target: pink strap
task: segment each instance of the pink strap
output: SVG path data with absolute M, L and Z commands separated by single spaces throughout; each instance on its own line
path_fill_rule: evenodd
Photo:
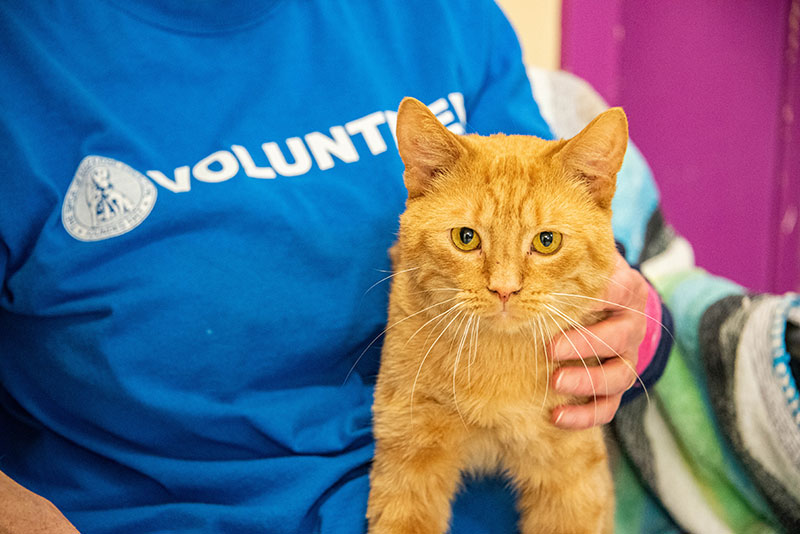
M 643 340 L 639 347 L 636 371 L 639 375 L 643 374 L 652 360 L 655 353 L 660 342 L 662 313 L 661 301 L 659 295 L 650 285 L 644 312 L 647 316 L 646 332 Z

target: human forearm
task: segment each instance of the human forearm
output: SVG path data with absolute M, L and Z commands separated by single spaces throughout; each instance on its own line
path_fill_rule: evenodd
M 24 488 L 0 471 L 0 534 L 74 534 L 79 532 L 50 501 Z

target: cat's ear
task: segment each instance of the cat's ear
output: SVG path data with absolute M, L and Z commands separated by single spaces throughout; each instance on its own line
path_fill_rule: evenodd
M 404 180 L 410 199 L 419 196 L 429 189 L 435 177 L 452 166 L 466 153 L 466 149 L 457 135 L 449 131 L 423 103 L 410 97 L 405 97 L 398 108 L 396 131 L 399 152 L 405 166 Z
M 626 116 L 622 108 L 616 107 L 608 110 L 599 115 L 574 137 L 568 141 L 559 152 L 565 165 L 578 175 L 588 186 L 595 199 L 602 208 L 609 208 L 615 191 L 616 183 L 616 175 L 621 168 L 628 141 L 628 124 Z

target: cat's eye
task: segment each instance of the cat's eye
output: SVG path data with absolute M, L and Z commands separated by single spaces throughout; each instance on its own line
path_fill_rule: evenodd
M 459 250 L 466 251 L 471 251 L 477 249 L 480 245 L 480 237 L 476 231 L 467 227 L 456 227 L 451 230 L 451 238 L 454 244 Z
M 539 233 L 533 240 L 532 249 L 541 254 L 547 255 L 555 253 L 560 248 L 562 241 L 562 233 L 551 231 L 545 231 Z

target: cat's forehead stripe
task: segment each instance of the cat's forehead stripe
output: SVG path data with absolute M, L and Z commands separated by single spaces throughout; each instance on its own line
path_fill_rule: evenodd
M 489 198 L 497 216 L 507 219 L 509 223 L 516 219 L 524 212 L 530 213 L 538 207 L 535 197 L 537 182 L 536 175 L 536 167 L 525 162 L 518 154 L 496 154 L 489 168 L 489 174 L 491 179 L 487 181 Z

